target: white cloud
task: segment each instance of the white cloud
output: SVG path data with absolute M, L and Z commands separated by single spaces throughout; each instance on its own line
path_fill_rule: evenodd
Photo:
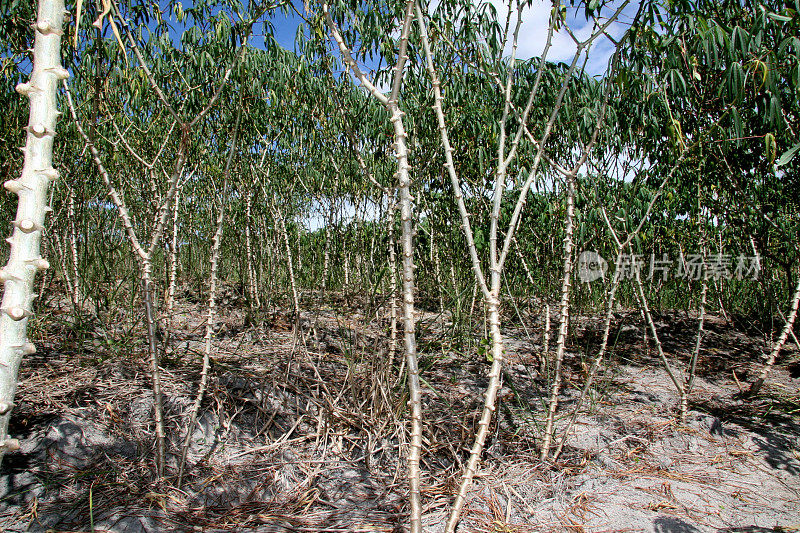
M 535 0 L 523 10 L 516 55 L 518 59 L 524 60 L 541 55 L 546 44 L 552 3 L 550 0 Z M 548 60 L 555 62 L 561 61 L 570 62 L 574 56 L 577 46 L 566 30 L 562 29 L 553 35 L 552 45 L 548 53 Z M 595 40 L 586 69 L 593 74 L 599 74 L 605 70 L 614 47 L 610 40 L 604 37 Z M 583 40 L 591 35 L 593 24 L 586 21 L 582 9 L 578 10 L 571 8 L 567 12 L 567 23 L 577 38 Z M 504 24 L 508 11 L 508 3 L 501 0 L 488 0 L 497 10 L 499 23 Z M 616 39 L 623 35 L 626 25 L 616 22 L 610 25 L 608 32 Z M 517 21 L 515 9 L 510 22 L 512 31 Z M 511 54 L 511 42 L 506 44 L 505 53 Z M 606 9 L 609 16 L 614 6 Z M 628 7 L 621 18 L 626 19 Z

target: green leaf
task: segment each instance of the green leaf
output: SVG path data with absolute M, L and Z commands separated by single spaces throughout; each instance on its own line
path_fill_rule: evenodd
M 795 156 L 798 151 L 800 151 L 800 142 L 789 149 L 780 157 L 776 163 L 777 167 L 783 166 L 789 163 Z
M 128 61 L 127 54 L 118 29 L 113 16 L 109 16 L 108 19 L 114 35 L 116 39 L 119 46 L 121 52 L 125 60 L 126 66 L 128 66 Z
M 774 13 L 768 13 L 767 15 L 770 19 L 781 22 L 790 22 L 792 19 L 792 17 L 781 15 Z
M 744 85 L 745 75 L 741 63 L 735 61 L 730 67 L 728 71 L 728 90 L 732 99 L 737 102 L 741 100 L 744 94 Z
M 764 138 L 765 142 L 765 155 L 771 164 L 775 161 L 777 148 L 775 136 L 771 133 L 767 133 Z
M 743 123 L 741 115 L 736 107 L 731 109 L 731 113 L 733 122 L 734 135 L 737 142 L 737 146 L 740 145 L 743 134 Z

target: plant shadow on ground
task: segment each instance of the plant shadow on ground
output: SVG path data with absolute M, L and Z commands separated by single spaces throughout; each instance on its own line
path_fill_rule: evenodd
M 174 474 L 199 374 L 203 305 L 182 300 L 162 376 L 169 443 L 167 480 L 157 481 L 153 473 L 152 402 L 145 354 L 140 343 L 124 357 L 106 355 L 110 342 L 98 343 L 95 339 L 114 335 L 98 328 L 79 346 L 61 344 L 57 335 L 43 340 L 40 353 L 26 360 L 11 433 L 23 443 L 21 452 L 8 454 L 0 478 L 0 517 L 11 531 L 110 529 L 116 531 L 225 530 L 246 528 L 272 532 L 317 531 L 402 531 L 406 516 L 404 466 L 407 441 L 405 381 L 396 375 L 402 363 L 399 350 L 391 367 L 384 360 L 388 345 L 386 315 L 352 297 L 333 299 L 335 307 L 304 303 L 315 310 L 294 321 L 285 311 L 251 315 L 234 296 L 223 302 L 206 398 L 192 436 L 186 480 L 178 491 Z M 545 379 L 537 373 L 541 316 L 531 320 L 537 331 L 507 326 L 507 362 L 499 406 L 485 452 L 485 472 L 477 480 L 462 531 L 493 530 L 506 523 L 510 531 L 548 531 L 525 506 L 548 501 L 548 512 L 591 520 L 591 499 L 569 500 L 566 487 L 583 477 L 626 471 L 663 475 L 663 467 L 646 463 L 649 448 L 676 432 L 664 394 L 631 381 L 629 368 L 655 369 L 661 364 L 642 345 L 642 324 L 632 312 L 616 315 L 609 367 L 600 378 L 593 401 L 584 410 L 595 423 L 568 441 L 557 465 L 536 462 L 547 393 Z M 449 338 L 448 314 L 423 313 L 420 337 L 424 416 L 423 495 L 430 509 L 446 508 L 473 440 L 489 364 L 477 341 L 463 348 Z M 750 430 L 769 466 L 798 476 L 791 435 L 800 434 L 791 399 L 781 395 L 732 404 L 731 368 L 747 371 L 764 347 L 762 342 L 713 318 L 701 352 L 699 375 L 710 384 L 726 384 L 724 396 L 698 395 L 691 408 L 721 421 L 724 431 Z M 600 320 L 579 317 L 566 358 L 561 413 L 570 413 L 600 338 Z M 697 321 L 673 315 L 658 318 L 666 350 L 685 362 L 692 345 Z M 653 531 L 695 531 L 676 516 L 650 522 Z M 632 406 L 651 408 L 653 419 L 632 420 L 624 411 Z M 520 509 L 503 489 L 506 485 L 530 498 Z M 588 428 L 605 447 L 585 446 Z M 442 517 L 431 511 L 428 530 L 437 531 Z M 465 335 L 481 338 L 480 323 Z M 525 477 L 509 478 L 517 468 L 524 469 Z

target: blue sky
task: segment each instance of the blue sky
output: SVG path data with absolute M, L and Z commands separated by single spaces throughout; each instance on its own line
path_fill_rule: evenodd
M 518 59 L 526 59 L 540 55 L 545 43 L 548 23 L 552 4 L 550 0 L 533 0 L 523 13 L 523 19 L 520 30 L 517 54 Z M 296 13 L 276 10 L 269 19 L 273 26 L 275 38 L 281 46 L 289 50 L 293 50 L 298 27 L 303 21 Z M 587 67 L 590 73 L 599 74 L 605 71 L 608 60 L 613 50 L 613 44 L 606 38 L 599 38 L 596 43 Z M 553 61 L 570 61 L 575 51 L 575 44 L 564 30 L 555 34 L 548 58 Z M 568 21 L 573 30 L 579 38 L 586 38 L 591 30 L 591 26 L 586 23 L 582 9 L 576 10 L 572 9 L 568 13 Z M 619 37 L 624 31 L 631 16 L 638 6 L 638 2 L 634 0 L 620 18 L 619 22 L 612 24 L 609 31 L 615 38 Z M 504 21 L 507 13 L 507 2 L 500 0 L 489 0 L 497 10 L 499 20 Z M 254 36 L 250 42 L 256 46 L 263 46 L 263 28 L 260 24 L 254 28 Z M 291 0 L 299 13 L 304 11 L 303 0 Z M 192 5 L 192 0 L 181 0 L 186 9 Z M 510 53 L 510 45 L 506 51 Z M 516 21 L 512 18 L 512 25 Z
M 289 50 L 293 50 L 296 33 L 298 26 L 303 20 L 291 11 L 287 14 L 279 10 L 275 10 L 267 19 L 273 25 L 274 35 L 279 44 Z M 172 27 L 170 34 L 175 42 L 179 44 L 181 32 L 185 29 L 184 25 L 176 21 L 171 15 L 171 6 L 176 4 L 176 0 L 160 0 L 161 10 L 165 15 L 169 14 L 169 19 Z M 254 26 L 250 42 L 253 46 L 263 47 L 264 43 L 263 37 L 265 32 L 263 26 L 260 22 Z M 180 4 L 186 9 L 192 8 L 193 0 L 181 0 Z M 292 0 L 293 5 L 301 12 L 303 12 L 303 1 Z M 109 31 L 106 37 L 111 38 Z
M 519 35 L 517 56 L 520 60 L 539 56 L 544 49 L 552 4 L 551 0 L 533 0 L 523 12 Z M 587 71 L 592 74 L 600 74 L 605 71 L 614 48 L 612 42 L 603 36 L 596 40 L 587 65 Z M 554 34 L 551 50 L 548 54 L 548 60 L 570 62 L 573 57 L 577 47 L 566 31 L 561 30 Z M 568 9 L 566 17 L 567 22 L 578 39 L 587 39 L 592 31 L 592 24 L 586 22 L 583 6 Z M 621 14 L 617 21 L 611 24 L 607 31 L 617 40 L 627 28 L 639 5 L 638 0 L 633 0 Z M 504 21 L 508 12 L 507 3 L 502 0 L 489 0 L 497 9 L 498 19 Z M 611 5 L 603 8 L 602 15 L 610 15 L 622 2 L 615 2 Z M 515 15 L 511 21 L 512 27 L 516 22 Z M 506 52 L 510 54 L 510 46 L 506 46 Z
M 274 36 L 280 45 L 289 50 L 293 50 L 297 29 L 302 20 L 295 14 L 287 15 L 280 11 L 276 11 L 270 19 L 273 25 L 274 31 Z M 302 1 L 293 0 L 293 4 L 299 12 L 303 12 L 303 5 Z M 262 44 L 262 41 L 256 44 Z

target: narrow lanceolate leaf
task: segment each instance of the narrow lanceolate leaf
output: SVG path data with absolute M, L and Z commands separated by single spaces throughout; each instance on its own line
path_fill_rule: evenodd
M 109 18 L 109 23 L 119 46 L 126 63 L 126 67 L 128 64 L 128 60 L 126 51 L 123 43 L 117 26 L 112 15 Z
M 743 121 L 740 113 L 737 108 L 731 108 L 731 114 L 733 125 L 733 136 L 736 140 L 737 145 L 739 145 L 744 135 L 743 125 Z
M 30 110 L 24 154 L 24 163 L 21 178 L 5 182 L 5 188 L 18 197 L 17 213 L 10 242 L 9 262 L 0 271 L 0 279 L 5 285 L 0 309 L 0 461 L 4 453 L 19 448 L 18 442 L 8 438 L 8 424 L 16 390 L 19 367 L 23 356 L 35 352 L 35 347 L 27 339 L 27 322 L 32 313 L 34 275 L 50 265 L 40 254 L 41 236 L 48 204 L 49 183 L 58 176 L 52 164 L 53 146 L 57 114 L 56 93 L 58 83 L 69 75 L 60 63 L 60 49 L 64 11 L 64 0 L 41 0 L 34 29 L 35 35 L 32 72 L 30 80 L 17 86 L 17 92 L 29 98 Z
M 781 22 L 790 22 L 793 18 L 785 15 L 780 15 L 776 13 L 768 13 L 768 15 L 767 16 L 773 20 Z
M 789 149 L 780 157 L 776 163 L 777 167 L 783 166 L 789 163 L 795 156 L 800 149 L 800 142 Z

